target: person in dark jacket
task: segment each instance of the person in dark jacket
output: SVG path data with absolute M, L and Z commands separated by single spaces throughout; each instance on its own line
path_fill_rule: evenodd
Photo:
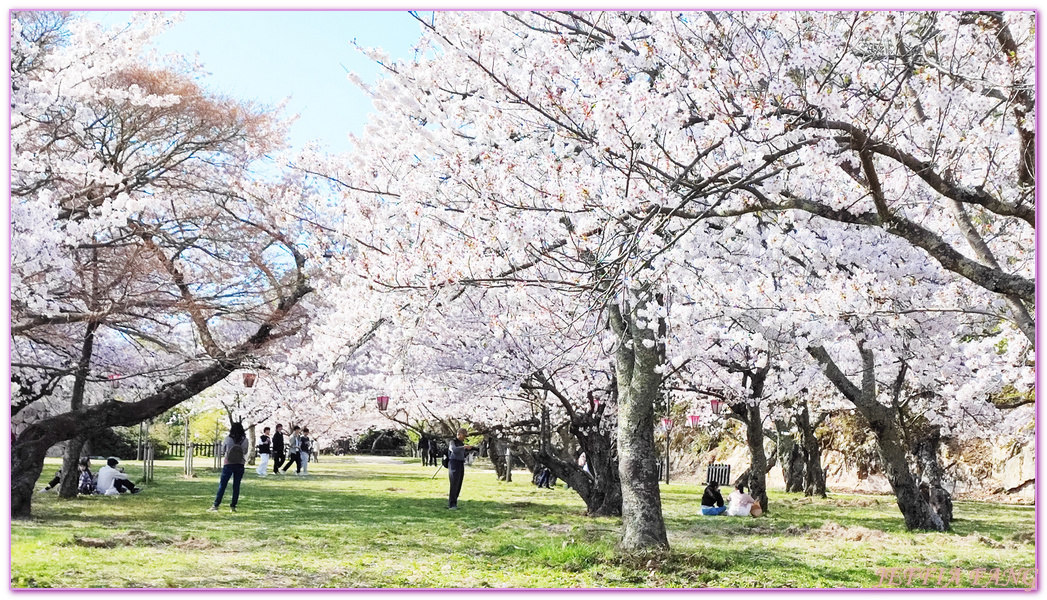
M 448 471 L 450 484 L 448 510 L 458 510 L 457 502 L 461 490 L 464 477 L 464 470 L 467 452 L 473 450 L 473 446 L 464 444 L 464 440 L 468 432 L 464 428 L 460 428 L 457 433 L 457 437 L 450 441 L 448 449 Z
M 49 482 L 43 489 L 39 490 L 39 493 L 45 493 L 56 489 L 60 485 L 61 479 L 61 470 L 57 470 L 53 478 Z
M 712 516 L 721 514 L 727 510 L 717 482 L 713 481 L 708 484 L 704 491 L 701 506 L 701 511 L 703 515 Z
M 420 437 L 417 448 L 422 459 L 423 466 L 429 466 L 429 446 L 430 442 L 428 437 L 423 434 Z
M 275 432 L 272 437 L 272 458 L 274 462 L 274 474 L 278 474 L 283 463 L 286 458 L 286 453 L 283 428 L 282 424 L 275 425 Z

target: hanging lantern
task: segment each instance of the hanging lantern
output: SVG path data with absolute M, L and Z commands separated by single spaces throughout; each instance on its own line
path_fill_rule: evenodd
M 113 374 L 108 376 L 108 379 L 113 388 L 115 389 L 120 387 L 120 382 L 121 376 L 118 374 Z
M 666 431 L 670 431 L 672 429 L 673 423 L 672 419 L 667 417 L 662 419 L 662 424 Z
M 243 384 L 245 388 L 251 388 L 254 386 L 256 379 L 256 374 L 252 372 L 244 372 L 243 375 Z
M 721 400 L 717 399 L 712 399 L 710 402 L 711 409 L 714 414 L 720 414 L 725 403 Z
M 588 398 L 594 412 L 598 410 L 601 404 L 601 400 L 592 391 L 588 391 Z
M 383 411 L 387 410 L 388 405 L 389 401 L 389 397 L 384 395 L 377 396 L 377 406 L 379 411 Z
M 700 415 L 695 415 L 693 414 L 688 416 L 690 427 L 695 428 L 699 426 L 701 419 Z

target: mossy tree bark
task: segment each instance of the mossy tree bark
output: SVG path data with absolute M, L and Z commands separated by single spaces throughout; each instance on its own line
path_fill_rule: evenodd
M 659 396 L 661 377 L 657 370 L 661 360 L 657 347 L 656 332 L 649 327 L 641 327 L 640 322 L 650 323 L 656 310 L 654 294 L 647 288 L 631 293 L 632 299 L 624 308 L 616 304 L 610 305 L 610 324 L 619 341 L 615 359 L 619 410 L 618 420 L 618 451 L 622 498 L 622 534 L 621 549 L 626 552 L 638 552 L 668 550 L 669 546 L 661 506 L 658 476 L 658 462 L 654 439 L 654 405 Z

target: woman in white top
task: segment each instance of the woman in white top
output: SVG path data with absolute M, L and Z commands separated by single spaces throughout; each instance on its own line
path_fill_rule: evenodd
M 739 484 L 729 496 L 728 501 L 729 505 L 726 514 L 733 516 L 750 516 L 752 507 L 756 502 L 750 495 L 746 493 L 743 485 Z

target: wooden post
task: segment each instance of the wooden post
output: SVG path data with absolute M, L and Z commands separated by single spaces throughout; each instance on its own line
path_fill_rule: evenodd
M 511 479 L 512 463 L 513 459 L 511 447 L 507 441 L 506 444 L 506 450 L 505 454 L 506 466 L 506 471 L 505 482 L 510 482 L 513 480 Z
M 136 453 L 136 460 L 144 460 L 144 422 L 139 424 L 139 430 L 138 443 Z
M 143 482 L 153 482 L 154 462 L 154 448 L 152 444 L 147 442 L 143 452 Z
M 195 444 L 191 443 L 187 443 L 186 448 L 184 464 L 184 473 L 186 477 L 193 477 L 193 457 Z

